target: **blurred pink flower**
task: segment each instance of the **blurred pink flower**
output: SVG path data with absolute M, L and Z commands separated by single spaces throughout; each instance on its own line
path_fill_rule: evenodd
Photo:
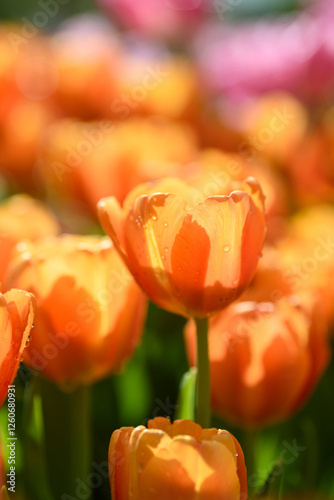
M 129 0 L 97 0 L 97 3 L 108 12 L 120 20 L 125 27 L 140 32 L 145 35 L 152 36 L 158 38 L 176 38 L 180 36 L 184 36 L 184 32 L 192 29 L 205 14 L 204 10 L 204 6 L 208 4 L 210 0 L 143 0 L 139 1 Z
M 277 89 L 289 91 L 309 101 L 330 97 L 333 93 L 334 75 L 334 9 L 333 2 L 323 1 L 311 6 L 302 13 L 276 18 L 226 25 L 209 24 L 196 36 L 195 49 L 202 73 L 211 90 L 219 93 L 223 92 L 227 98 L 238 99 L 251 97 Z

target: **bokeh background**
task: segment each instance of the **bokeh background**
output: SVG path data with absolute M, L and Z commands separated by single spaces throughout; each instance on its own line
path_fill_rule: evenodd
M 273 206 L 268 238 L 274 244 L 284 235 L 287 222 L 298 210 L 326 203 L 333 207 L 334 183 L 334 107 L 334 65 L 333 2 L 304 2 L 289 0 L 243 0 L 218 4 L 218 10 L 209 2 L 192 2 L 200 7 L 198 18 L 182 21 L 179 28 L 169 18 L 141 25 L 129 15 L 127 23 L 109 1 L 71 0 L 62 5 L 55 0 L 56 13 L 41 18 L 42 26 L 33 31 L 37 12 L 43 11 L 39 2 L 28 0 L 21 2 L 2 0 L 0 6 L 0 194 L 2 199 L 23 191 L 48 204 L 58 218 L 63 232 L 103 234 L 94 207 L 100 197 L 115 193 L 107 186 L 109 181 L 120 200 L 138 182 L 180 171 L 179 166 L 197 163 L 203 149 L 212 148 L 235 155 L 248 163 L 246 171 L 255 176 L 265 161 L 269 198 Z M 155 415 L 172 417 L 177 408 L 180 381 L 188 366 L 182 333 L 186 320 L 162 310 L 150 303 L 142 341 L 133 357 L 120 373 L 104 379 L 93 385 L 93 445 L 96 464 L 105 461 L 112 430 L 122 426 L 144 424 Z M 280 488 L 290 492 L 313 491 L 321 498 L 334 498 L 334 368 L 331 362 L 309 400 L 299 412 L 283 423 L 256 432 L 246 431 L 214 416 L 213 425 L 232 431 L 246 449 L 251 440 L 255 450 L 254 480 L 258 485 L 267 478 L 285 443 L 297 442 L 304 449 L 279 475 Z M 68 152 L 75 150 L 84 130 L 99 142 L 100 136 L 94 132 L 103 119 L 115 125 L 116 145 L 108 138 L 81 155 L 82 176 L 72 178 L 73 168 L 68 161 Z M 147 71 L 158 64 L 168 75 L 151 95 L 138 92 L 130 105 L 120 108 L 119 99 L 131 93 L 135 85 L 141 85 Z M 285 110 L 293 119 L 282 132 L 263 142 L 258 137 L 273 109 Z M 26 423 L 23 406 L 27 385 L 35 375 L 23 368 L 16 379 L 18 431 L 23 436 Z M 21 449 L 26 438 L 22 438 L 17 451 L 19 464 L 18 485 L 23 493 L 25 477 L 35 475 Z M 101 485 L 94 489 L 94 499 L 110 499 L 108 479 L 104 478 Z M 122 179 L 107 171 L 111 161 L 126 173 Z M 2 428 L 6 426 L 6 411 L 0 413 Z M 22 36 L 22 27 L 29 25 L 29 37 Z M 166 1 L 161 9 L 177 9 Z M 259 150 L 250 137 L 260 140 Z M 318 41 L 322 32 L 326 41 Z

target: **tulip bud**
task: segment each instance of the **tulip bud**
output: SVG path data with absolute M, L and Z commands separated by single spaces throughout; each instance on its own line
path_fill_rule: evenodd
M 232 305 L 221 313 L 211 318 L 209 330 L 209 352 L 211 379 L 211 400 L 213 411 L 229 421 L 244 427 L 254 428 L 274 424 L 289 417 L 300 408 L 307 399 L 324 371 L 329 359 L 329 352 L 326 324 L 319 313 L 319 306 L 309 298 L 303 307 L 296 303 L 296 297 L 285 297 L 275 303 L 240 302 Z M 189 322 L 186 327 L 185 334 L 189 359 L 191 364 L 195 364 L 195 330 L 193 322 Z
M 197 424 L 189 420 L 176 420 L 173 424 L 167 419 L 158 417 L 148 422 L 148 427 L 124 427 L 114 432 L 111 438 L 109 449 L 109 472 L 112 496 L 113 500 L 154 500 L 158 498 L 162 500 L 190 500 L 201 499 L 220 500 L 247 500 L 247 476 L 242 449 L 237 441 L 227 430 L 203 429 Z

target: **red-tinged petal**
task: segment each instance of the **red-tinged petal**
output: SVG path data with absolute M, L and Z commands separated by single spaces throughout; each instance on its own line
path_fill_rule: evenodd
M 199 224 L 189 213 L 184 219 L 181 227 L 175 239 L 171 254 L 171 262 L 173 279 L 175 284 L 175 288 L 181 301 L 185 304 L 185 308 L 189 315 L 201 316 L 203 313 L 203 300 L 204 290 L 209 262 L 211 247 L 210 240 L 205 228 Z
M 119 500 L 129 500 L 130 468 L 129 443 L 133 427 L 122 428 L 113 432 L 111 437 L 108 454 L 108 462 L 110 483 L 112 498 Z
M 14 379 L 16 375 L 24 349 L 28 341 L 29 335 L 34 321 L 36 305 L 34 296 L 24 291 L 13 289 L 0 296 L 1 347 L 0 356 L 1 377 L 0 382 L 0 406 L 2 406 L 7 394 L 8 387 Z
M 172 426 L 172 430 L 171 437 L 173 437 L 179 435 L 187 435 L 199 440 L 201 436 L 202 430 L 201 426 L 190 420 L 175 420 Z
M 149 197 L 143 195 L 137 199 L 127 216 L 125 224 L 125 247 L 129 263 L 133 274 L 142 287 L 155 303 L 168 310 L 182 314 L 182 307 L 177 298 L 177 291 L 174 285 L 171 274 L 171 250 L 174 239 L 181 225 L 185 212 L 185 202 L 177 196 L 157 193 Z
M 253 276 L 263 244 L 265 232 L 265 223 L 263 214 L 254 204 L 249 195 L 243 192 L 235 192 L 228 196 L 217 196 L 209 198 L 203 203 L 189 211 L 175 240 L 172 252 L 172 259 L 173 277 L 178 288 L 183 301 L 194 315 L 203 316 L 218 311 L 235 299 L 248 284 Z
M 236 438 L 231 434 L 226 431 L 219 431 L 219 433 L 224 433 L 228 434 L 231 439 L 233 440 L 236 452 L 237 464 L 237 472 L 240 484 L 240 500 L 246 500 L 247 498 L 248 487 L 247 482 L 247 470 L 245 465 L 244 454 L 240 444 Z
M 98 211 L 98 215 L 102 226 L 106 233 L 112 240 L 119 253 L 127 265 L 127 260 L 126 256 L 124 252 L 124 213 L 119 203 L 115 197 L 108 197 L 100 200 L 97 206 Z
M 147 424 L 148 429 L 155 429 L 162 430 L 168 434 L 171 435 L 171 428 L 173 424 L 171 423 L 170 419 L 163 417 L 156 417 L 154 418 L 149 420 Z
M 265 197 L 260 184 L 254 177 L 248 177 L 242 184 L 242 190 L 250 195 L 256 207 L 263 213 L 264 213 L 265 209 Z

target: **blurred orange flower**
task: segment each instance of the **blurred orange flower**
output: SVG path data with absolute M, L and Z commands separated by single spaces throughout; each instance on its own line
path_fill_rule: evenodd
M 199 102 L 199 83 L 194 66 L 188 61 L 180 57 L 161 58 L 157 60 L 155 66 L 149 56 L 146 60 L 143 54 L 129 53 L 121 62 L 119 73 L 120 84 L 122 90 L 112 104 L 113 117 L 123 120 L 129 116 L 143 114 L 141 115 L 165 117 L 176 120 L 188 120 L 192 122 L 197 117 Z
M 0 292 L 0 326 L 1 330 L 0 353 L 0 409 L 6 398 L 9 386 L 15 378 L 22 357 L 23 351 L 29 340 L 30 332 L 33 326 L 36 305 L 34 295 L 21 290 L 12 289 L 3 294 Z
M 267 237 L 274 238 L 279 231 L 277 229 L 277 220 L 287 213 L 288 202 L 287 197 L 287 189 L 285 184 L 278 174 L 276 170 L 272 168 L 270 164 L 263 160 L 253 161 L 250 163 L 244 158 L 238 154 L 225 152 L 214 148 L 208 148 L 201 151 L 197 162 L 193 165 L 192 178 L 189 179 L 193 185 L 204 192 L 208 197 L 217 194 L 229 194 L 232 188 L 249 176 L 255 177 L 259 182 L 262 188 L 266 198 L 265 209 L 268 231 Z
M 1 159 L 0 169 L 11 182 L 16 182 L 28 189 L 34 191 L 37 186 L 33 185 L 33 169 L 36 161 L 39 139 L 42 132 L 51 122 L 53 117 L 51 111 L 43 104 L 19 97 L 7 112 L 0 126 L 0 137 Z
M 334 207 L 328 203 L 305 208 L 297 213 L 290 219 L 285 237 L 276 243 L 280 258 L 280 266 L 283 271 L 284 282 L 298 295 L 305 290 L 316 291 L 321 295 L 322 304 L 325 308 L 328 321 L 334 322 L 334 240 L 333 236 L 334 218 Z
M 108 120 L 87 123 L 70 120 L 62 120 L 48 128 L 42 139 L 38 169 L 41 180 L 52 194 L 84 203 L 95 215 L 97 202 L 104 196 L 114 196 L 121 202 L 137 184 L 168 175 L 181 175 L 182 166 L 192 161 L 196 157 L 197 149 L 194 135 L 188 127 L 163 120 L 153 120 L 137 118 L 131 118 L 119 123 Z
M 220 310 L 237 298 L 249 283 L 255 272 L 265 236 L 265 222 L 263 210 L 263 194 L 256 180 L 250 178 L 243 183 L 242 190 L 233 191 L 229 196 L 214 196 L 207 198 L 198 190 L 177 179 L 166 179 L 154 184 L 141 185 L 130 193 L 121 208 L 116 199 L 112 197 L 101 200 L 99 204 L 99 213 L 101 222 L 105 230 L 114 242 L 134 276 L 152 300 L 160 306 L 172 312 L 186 316 L 204 317 Z
M 8 285 L 14 284 L 35 293 L 38 306 L 34 335 L 23 359 L 29 367 L 40 372 L 46 377 L 61 385 L 89 384 L 111 372 L 119 370 L 124 362 L 132 353 L 139 341 L 145 316 L 146 301 L 144 296 L 125 267 L 109 239 L 97 237 L 83 237 L 71 235 L 64 235 L 39 242 L 22 244 L 19 251 L 8 272 Z
M 334 108 L 332 108 L 321 122 L 311 129 L 306 133 L 298 146 L 289 158 L 288 166 L 293 190 L 299 204 L 304 205 L 325 202 L 332 202 L 334 198 L 334 149 L 333 145 L 334 139 Z
M 54 34 L 50 39 L 52 49 L 49 56 L 56 68 L 58 76 L 58 84 L 54 94 L 55 103 L 64 111 L 67 116 L 72 116 L 87 120 L 106 116 L 112 101 L 121 92 L 117 81 L 120 69 L 120 60 L 122 56 L 120 48 L 120 37 L 102 20 L 86 18 L 74 18 Z
M 134 427 L 124 427 L 114 432 L 111 438 L 109 449 L 109 472 L 112 496 L 113 500 L 128 500 L 132 498 L 139 500 L 171 500 L 193 500 L 197 499 L 224 500 L 247 500 L 247 476 L 242 449 L 237 441 L 227 430 L 203 429 L 197 424 L 189 420 L 176 420 L 173 424 L 167 419 L 158 417 L 148 422 L 148 428 L 142 426 Z
M 308 300 L 303 307 L 296 305 L 296 297 L 286 297 L 275 303 L 241 302 L 231 305 L 228 309 L 210 319 L 209 340 L 209 351 L 211 378 L 211 397 L 213 410 L 227 420 L 244 427 L 261 427 L 272 424 L 289 417 L 298 410 L 308 397 L 324 371 L 328 362 L 330 353 L 327 337 L 326 323 L 320 313 L 319 306 L 315 301 Z M 195 325 L 189 321 L 185 330 L 188 356 L 191 364 L 195 363 L 196 356 Z
M 307 112 L 301 102 L 288 93 L 280 92 L 273 92 L 252 101 L 243 107 L 239 118 L 246 140 L 239 144 L 238 151 L 246 160 L 252 161 L 261 157 L 266 158 L 274 163 L 284 167 L 289 156 L 299 144 L 308 127 L 308 117 Z
M 41 202 L 32 198 L 27 195 L 15 195 L 4 200 L 0 205 L 0 282 L 2 282 L 13 252 L 13 250 L 17 243 L 23 240 L 29 240 L 33 241 L 44 237 L 58 234 L 61 229 L 57 220 L 50 210 Z

